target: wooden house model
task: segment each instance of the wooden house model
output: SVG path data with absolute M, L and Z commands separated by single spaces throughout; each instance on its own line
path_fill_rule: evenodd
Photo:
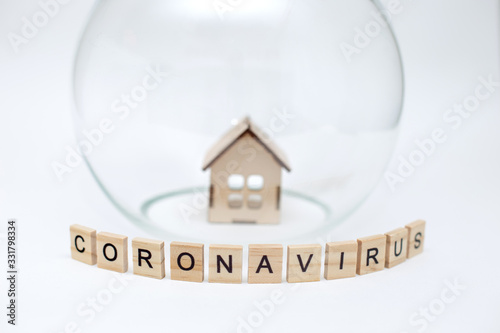
M 252 122 L 247 117 L 237 124 L 209 149 L 203 163 L 203 170 L 211 168 L 209 198 L 209 208 L 208 219 L 212 222 L 242 222 L 266 224 L 275 224 L 280 222 L 281 173 L 283 168 L 290 172 L 290 165 L 284 153 Z

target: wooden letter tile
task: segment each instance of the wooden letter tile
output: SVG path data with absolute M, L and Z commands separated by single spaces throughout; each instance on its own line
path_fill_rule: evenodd
M 210 245 L 209 250 L 209 282 L 214 283 L 242 283 L 242 259 L 243 247 L 238 245 Z
M 358 245 L 358 249 L 357 274 L 362 275 L 378 271 L 384 269 L 385 263 L 386 235 L 376 235 L 363 238 L 357 239 Z
M 128 268 L 128 237 L 116 234 L 104 232 L 97 233 L 97 266 L 100 268 L 106 269 L 122 273 L 127 272 Z
M 290 283 L 319 281 L 321 272 L 321 263 L 322 247 L 318 244 L 314 244 L 310 245 L 289 245 L 287 253 L 287 281 Z
M 96 230 L 83 226 L 76 224 L 70 225 L 71 249 L 71 255 L 73 259 L 77 260 L 90 265 L 95 265 L 97 261 L 96 244 Z
M 408 230 L 405 228 L 399 228 L 387 233 L 386 234 L 386 251 L 385 268 L 391 268 L 405 261 L 407 256 Z
M 408 230 L 408 249 L 407 258 L 411 258 L 416 255 L 422 253 L 424 244 L 425 234 L 425 226 L 426 222 L 422 220 L 418 220 L 405 226 Z
M 281 244 L 274 244 L 272 245 L 249 245 L 248 283 L 282 283 L 283 247 Z
M 171 278 L 173 280 L 196 282 L 202 282 L 204 279 L 204 244 L 177 242 L 172 242 L 170 245 L 170 256 Z
M 357 241 L 345 241 L 330 243 L 326 243 L 325 254 L 325 266 L 324 275 L 326 280 L 352 277 L 356 276 L 357 253 L 358 247 Z
M 163 279 L 165 276 L 165 266 L 164 243 L 163 241 L 153 240 L 142 238 L 135 238 L 132 240 L 133 258 L 133 266 L 134 274 L 150 277 L 158 279 Z

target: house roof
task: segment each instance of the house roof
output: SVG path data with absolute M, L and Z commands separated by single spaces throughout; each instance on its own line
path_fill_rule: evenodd
M 264 132 L 261 130 L 247 117 L 242 120 L 232 128 L 218 141 L 208 150 L 203 163 L 203 170 L 205 170 L 211 166 L 215 161 L 241 137 L 248 132 L 253 135 L 262 146 L 269 151 L 280 165 L 288 171 L 291 171 L 290 165 L 286 156 L 282 150 L 276 145 L 272 141 L 268 139 Z

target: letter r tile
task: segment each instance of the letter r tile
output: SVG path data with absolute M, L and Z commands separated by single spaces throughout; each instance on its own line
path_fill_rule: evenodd
M 165 278 L 165 266 L 164 245 L 164 241 L 153 240 L 137 237 L 132 240 L 133 260 L 133 264 L 134 274 L 139 275 L 160 279 Z
M 358 254 L 357 269 L 356 271 L 358 275 L 362 275 L 379 271 L 384 269 L 385 263 L 386 237 L 385 235 L 377 235 L 373 236 L 365 237 L 357 240 L 358 246 Z

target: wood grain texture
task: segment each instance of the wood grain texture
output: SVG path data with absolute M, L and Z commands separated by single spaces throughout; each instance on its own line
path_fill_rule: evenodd
M 325 252 L 325 263 L 324 276 L 326 280 L 354 277 L 356 276 L 357 254 L 358 246 L 357 241 L 354 240 L 350 241 L 346 241 L 326 243 Z
M 402 263 L 406 260 L 407 256 L 408 242 L 408 230 L 405 228 L 399 228 L 385 234 L 386 238 L 386 251 L 385 268 L 391 268 Z
M 233 283 L 238 284 L 242 283 L 242 269 L 243 247 L 239 245 L 209 245 L 209 277 L 208 279 L 210 283 Z
M 248 283 L 252 284 L 263 283 L 261 284 L 276 283 L 282 283 L 283 251 L 283 246 L 280 244 L 272 244 L 260 245 L 254 244 L 249 246 L 248 265 Z
M 426 222 L 423 220 L 417 220 L 405 226 L 408 230 L 408 243 L 407 258 L 411 258 L 423 252 L 425 236 L 425 230 Z
M 282 168 L 270 152 L 249 133 L 244 134 L 232 145 L 212 164 L 210 174 L 210 183 L 212 187 L 211 205 L 209 209 L 209 221 L 227 223 L 240 222 L 270 224 L 277 224 L 280 220 L 280 211 L 278 201 L 280 197 L 280 192 Z M 230 189 L 227 182 L 227 178 L 231 174 L 241 174 L 245 180 L 245 185 L 241 190 L 235 191 Z M 248 177 L 255 174 L 261 175 L 264 179 L 264 186 L 262 190 L 255 191 L 248 188 Z M 233 194 L 241 194 L 243 199 L 240 208 L 231 208 L 228 202 L 228 197 Z M 261 195 L 261 201 L 260 208 L 255 209 L 249 199 L 251 195 Z M 250 161 L 240 151 L 253 150 L 255 155 Z
M 179 242 L 172 242 L 170 245 L 170 256 L 171 278 L 173 280 L 196 282 L 202 282 L 204 279 L 204 244 Z
M 77 224 L 70 225 L 71 256 L 74 259 L 90 265 L 95 265 L 97 262 L 96 237 L 97 230 L 90 228 Z
M 356 271 L 358 275 L 362 275 L 379 271 L 384 269 L 385 265 L 386 235 L 375 235 L 372 236 L 361 238 L 357 240 L 358 246 L 358 256 L 357 267 Z
M 97 235 L 97 267 L 117 272 L 123 273 L 128 271 L 128 237 L 121 235 L 105 232 L 99 232 Z
M 287 249 L 287 281 L 290 283 L 320 281 L 322 248 L 320 244 L 313 244 L 309 245 L 289 245 Z
M 141 238 L 137 237 L 132 240 L 133 266 L 134 274 L 159 279 L 163 279 L 165 276 L 165 266 L 164 243 L 163 241 Z

